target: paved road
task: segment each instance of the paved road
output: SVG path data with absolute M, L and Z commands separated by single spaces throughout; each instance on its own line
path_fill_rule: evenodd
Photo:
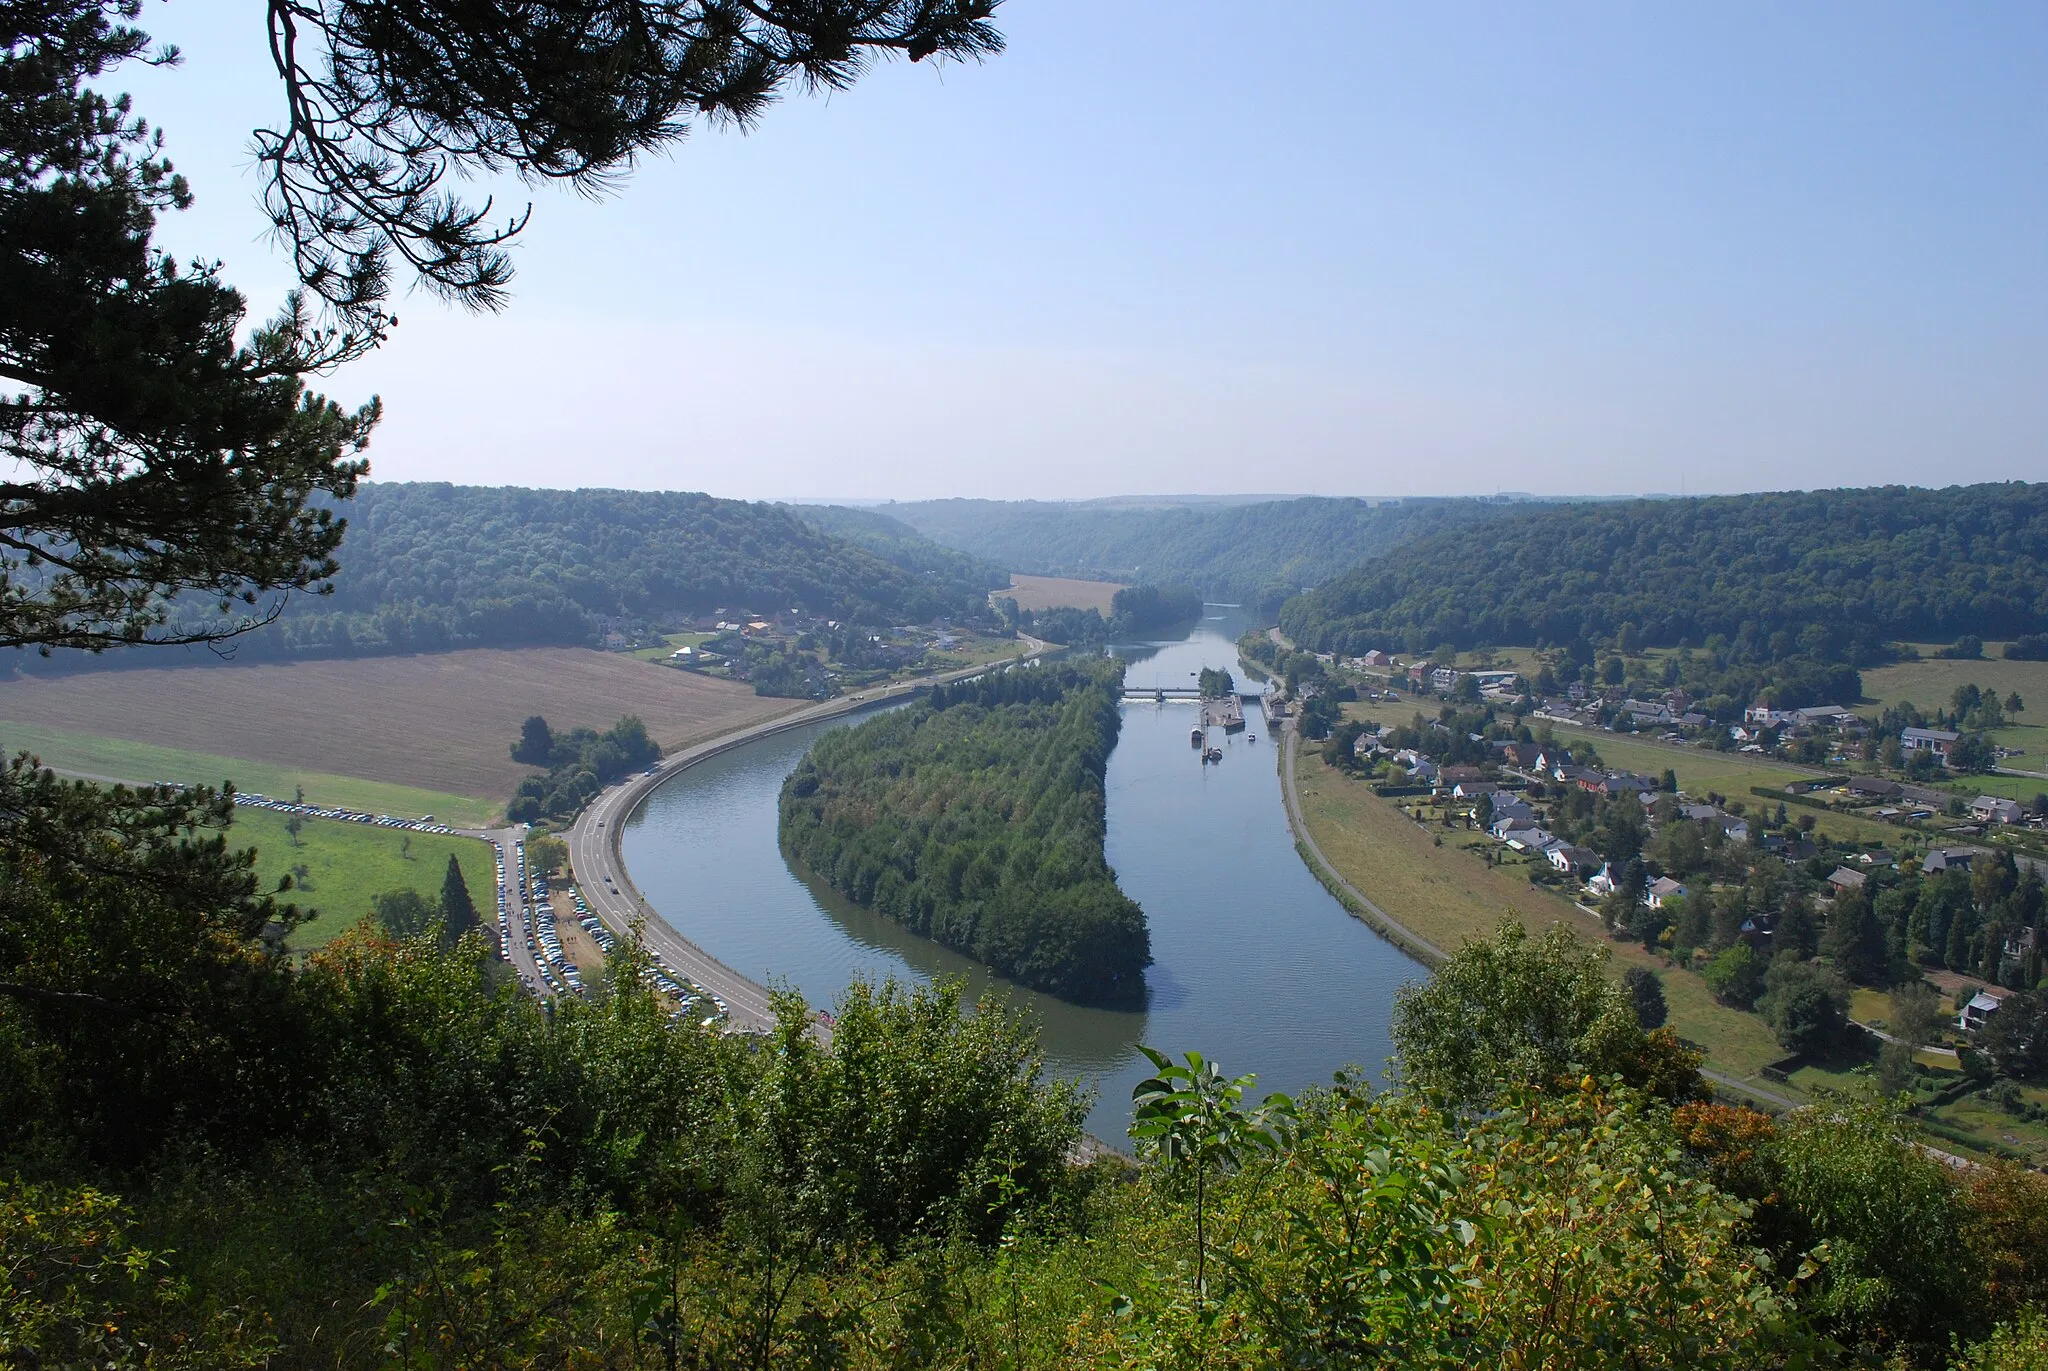
M 774 1020 L 766 988 L 717 960 L 680 932 L 670 919 L 654 909 L 633 884 L 621 860 L 619 835 L 629 817 L 657 785 L 699 762 L 765 737 L 860 709 L 887 699 L 908 696 L 924 686 L 968 678 L 1009 662 L 968 668 L 919 681 L 875 688 L 810 706 L 692 747 L 666 758 L 648 772 L 609 787 L 591 800 L 566 835 L 572 867 L 586 904 L 617 937 L 632 937 L 637 927 L 641 942 L 673 971 L 723 1000 L 731 1026 L 743 1031 L 766 1030 Z M 1026 637 L 1024 661 L 1044 654 L 1050 645 Z
M 544 999 L 551 998 L 553 993 L 539 965 L 537 952 L 528 948 L 527 939 L 532 933 L 532 916 L 523 882 L 519 845 L 526 834 L 523 825 L 494 830 L 456 830 L 463 835 L 477 838 L 495 846 L 502 855 L 504 873 L 497 890 L 493 892 L 491 919 L 495 922 L 498 896 L 501 892 L 505 899 L 504 949 L 506 958 L 530 991 Z

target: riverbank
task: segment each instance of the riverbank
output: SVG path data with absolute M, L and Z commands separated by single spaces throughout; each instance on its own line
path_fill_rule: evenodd
M 1664 983 L 1672 1028 L 1707 1051 L 1710 1077 L 1731 1088 L 1781 1106 L 1798 1102 L 1783 1086 L 1764 1081 L 1761 1069 L 1784 1055 L 1761 1018 L 1717 1003 L 1699 976 L 1675 972 L 1635 944 L 1610 941 L 1596 920 L 1563 898 L 1493 866 L 1464 848 L 1457 830 L 1437 831 L 1415 823 L 1359 782 L 1327 766 L 1318 755 L 1299 756 L 1291 729 L 1280 769 L 1289 820 L 1308 868 L 1353 912 L 1420 960 L 1433 963 L 1469 939 L 1489 937 L 1501 915 L 1512 915 L 1534 930 L 1562 920 L 1586 938 L 1608 948 L 1615 975 L 1637 965 L 1655 971 Z
M 565 833 L 572 868 L 592 912 L 617 936 L 636 937 L 673 969 L 724 1000 L 729 1022 L 742 1031 L 765 1031 L 774 1021 L 769 989 L 718 960 L 685 935 L 645 898 L 625 868 L 619 841 L 628 821 L 654 789 L 693 766 L 764 738 L 873 707 L 936 685 L 963 679 L 1003 665 L 1033 660 L 1057 649 L 1029 636 L 1020 638 L 1024 650 L 1013 658 L 856 692 L 733 731 L 663 759 L 656 767 L 612 786 L 594 797 Z

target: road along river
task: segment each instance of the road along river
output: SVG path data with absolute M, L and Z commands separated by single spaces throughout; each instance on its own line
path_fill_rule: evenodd
M 1177 1053 L 1198 1048 L 1233 1073 L 1256 1071 L 1263 1089 L 1299 1090 L 1352 1063 L 1377 1073 L 1389 1050 L 1388 1019 L 1395 990 L 1423 970 L 1345 911 L 1310 875 L 1294 848 L 1282 804 L 1275 745 L 1255 704 L 1242 734 L 1211 733 L 1223 761 L 1204 766 L 1189 740 L 1196 705 L 1129 703 L 1108 770 L 1107 852 L 1123 889 L 1147 911 L 1154 946 L 1147 1009 L 1128 1012 L 1081 1008 L 1008 985 L 976 965 L 792 875 L 777 849 L 777 798 L 782 781 L 820 732 L 849 723 L 845 717 L 786 728 L 689 764 L 625 807 L 609 805 L 577 826 L 576 861 L 617 843 L 631 882 L 666 929 L 649 920 L 650 939 L 671 963 L 697 980 L 682 947 L 758 985 L 788 984 L 828 1007 L 853 978 L 965 976 L 976 991 L 993 986 L 1038 1016 L 1051 1071 L 1085 1078 L 1100 1091 L 1089 1130 L 1112 1143 L 1124 1138 L 1131 1086 L 1150 1072 L 1138 1043 Z M 1180 641 L 1116 648 L 1129 662 L 1127 688 L 1187 686 L 1205 665 L 1243 673 L 1233 643 L 1244 625 L 1234 611 L 1212 607 L 1208 618 Z M 606 893 L 620 916 L 640 900 Z M 720 991 L 742 1023 L 745 1001 Z

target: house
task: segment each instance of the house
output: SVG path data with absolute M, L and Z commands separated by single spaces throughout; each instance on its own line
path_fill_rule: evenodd
M 2023 822 L 2026 811 L 2014 800 L 1990 796 L 1980 796 L 1972 803 L 1972 814 L 1979 822 L 2013 824 Z
M 1867 883 L 1867 876 L 1860 872 L 1852 871 L 1844 867 L 1838 867 L 1827 877 L 1827 883 L 1837 892 L 1862 889 Z
M 1956 732 L 1944 730 L 1909 727 L 1901 731 L 1900 744 L 1904 752 L 1931 752 L 1946 766 L 1952 749 L 1961 736 Z
M 1480 767 L 1468 765 L 1452 765 L 1442 768 L 1441 779 L 1444 784 L 1455 785 L 1466 782 L 1478 782 L 1484 774 Z
M 1967 849 L 1953 849 L 1935 848 L 1929 850 L 1922 861 L 1923 873 L 1935 874 L 1951 870 L 1969 870 L 1975 852 Z
M 1881 803 L 1898 798 L 1902 788 L 1896 783 L 1876 777 L 1864 776 L 1851 776 L 1839 789 L 1851 797 L 1869 803 Z
M 1429 674 L 1429 683 L 1432 689 L 1444 693 L 1449 693 L 1455 689 L 1463 673 L 1451 667 L 1439 667 Z
M 1463 800 L 1475 800 L 1481 795 L 1491 796 L 1500 793 L 1502 787 L 1498 783 L 1479 781 L 1461 781 L 1453 787 L 1452 798 Z
M 1536 812 L 1518 800 L 1505 803 L 1496 803 L 1493 817 L 1489 825 L 1489 832 L 1496 838 L 1504 841 L 1509 832 L 1536 827 Z
M 1628 773 L 1603 774 L 1598 772 L 1586 772 L 1578 778 L 1577 783 L 1582 790 L 1609 796 L 1618 796 L 1628 794 L 1642 795 L 1656 790 L 1656 783 L 1649 778 Z
M 1535 743 L 1496 742 L 1491 745 L 1496 758 L 1501 764 L 1521 769 L 1526 769 L 1540 765 L 1543 750 Z
M 1677 806 L 1676 817 L 1703 823 L 1712 823 L 1721 817 L 1722 811 L 1712 805 L 1696 803 L 1684 803 Z
M 2000 1009 L 2001 999 L 1980 989 L 1964 1007 L 1958 1017 L 1958 1028 L 1966 1032 L 1974 1032 L 1981 1028 L 1990 1015 Z
M 1639 724 L 1656 724 L 1672 722 L 1674 717 L 1668 705 L 1662 702 L 1625 699 L 1622 706 L 1623 711 Z
M 1744 712 L 1744 722 L 1759 727 L 1772 727 L 1781 725 L 1793 718 L 1789 712 L 1776 710 L 1767 704 L 1760 703 L 1752 706 Z
M 1512 828 L 1500 835 L 1500 841 L 1517 850 L 1543 850 L 1555 841 L 1552 835 L 1538 827 L 1525 827 L 1523 828 Z
M 1685 886 L 1668 876 L 1662 876 L 1649 883 L 1645 896 L 1645 902 L 1651 909 L 1661 909 L 1669 899 L 1684 897 L 1688 892 Z
M 1569 844 L 1560 844 L 1548 850 L 1547 856 L 1552 866 L 1563 874 L 1576 877 L 1596 871 L 1602 864 L 1601 858 L 1594 850 Z
M 1439 776 L 1439 768 L 1431 761 L 1415 756 L 1412 761 L 1404 763 L 1413 780 L 1427 784 L 1434 784 Z
M 1388 653 L 1378 650 L 1372 650 L 1364 654 L 1359 660 L 1362 666 L 1367 667 L 1386 668 L 1392 666 L 1392 659 Z
M 1728 840 L 1738 842 L 1748 842 L 1750 835 L 1750 829 L 1746 820 L 1738 816 L 1723 814 L 1715 820 Z

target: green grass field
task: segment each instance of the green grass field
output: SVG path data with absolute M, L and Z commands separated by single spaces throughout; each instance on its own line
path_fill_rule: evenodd
M 495 803 L 453 794 L 25 724 L 0 721 L 0 745 L 10 755 L 26 750 L 57 770 L 104 780 L 163 781 L 217 785 L 228 779 L 240 790 L 288 798 L 301 786 L 310 802 L 410 817 L 434 814 L 440 821 L 467 827 L 485 824 L 499 808 Z
M 1859 711 L 1873 715 L 1883 706 L 1909 701 L 1926 712 L 1948 707 L 1955 689 L 1968 683 L 1996 689 L 2002 698 L 2017 692 L 2029 709 L 2048 717 L 2048 662 L 2007 661 L 1994 655 L 2003 645 L 1986 645 L 1986 659 L 1972 661 L 1926 660 L 1864 670 L 1861 676 L 1867 705 Z M 1931 653 L 1934 649 L 1922 646 L 1922 653 Z M 1857 702 L 1843 701 L 1844 705 L 1854 706 Z
M 415 889 L 431 902 L 438 901 L 450 853 L 457 857 L 473 900 L 484 919 L 494 919 L 496 879 L 490 845 L 478 839 L 405 832 L 333 820 L 305 819 L 295 847 L 286 828 L 286 816 L 270 810 L 239 810 L 228 836 L 231 845 L 258 849 L 257 868 L 266 890 L 303 864 L 305 878 L 294 875 L 295 891 L 284 898 L 319 913 L 292 938 L 293 947 L 306 951 L 324 944 L 370 911 L 376 895 L 402 889 Z

